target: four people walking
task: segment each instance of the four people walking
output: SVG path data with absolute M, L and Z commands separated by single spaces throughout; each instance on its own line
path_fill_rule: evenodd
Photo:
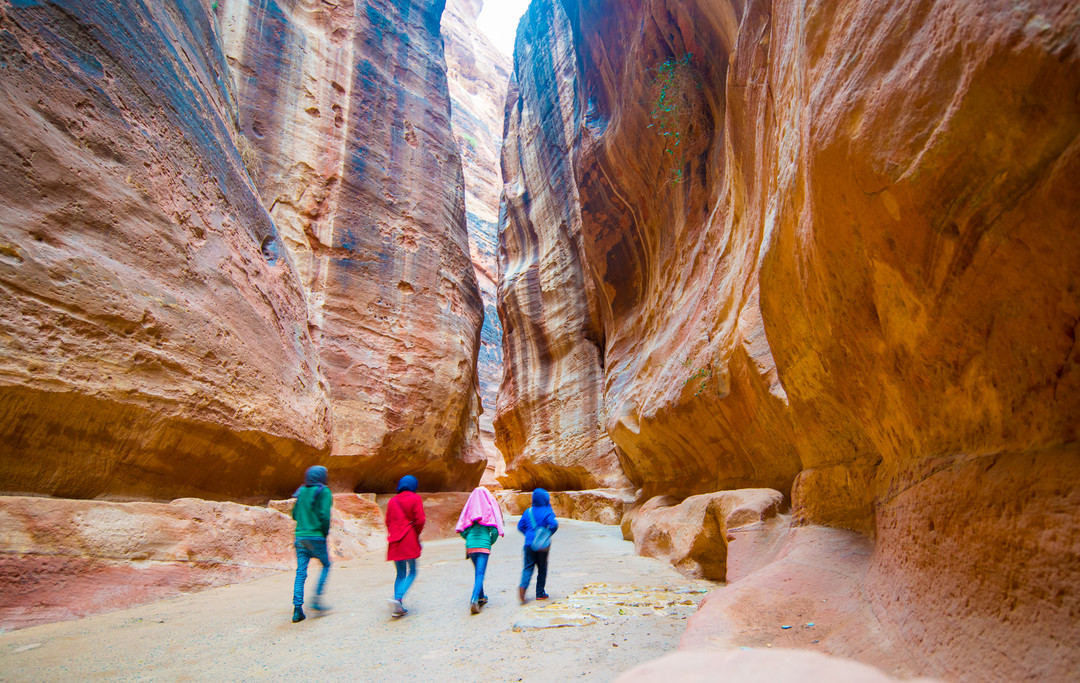
M 485 487 L 477 487 L 471 493 L 460 515 L 455 530 L 464 538 L 466 545 L 466 557 L 474 564 L 474 585 L 470 601 L 471 614 L 477 614 L 487 601 L 483 588 L 483 583 L 491 548 L 499 536 L 504 535 L 501 508 L 491 493 Z
M 387 559 L 394 562 L 396 570 L 396 577 L 394 585 L 394 598 L 390 600 L 392 616 L 397 617 L 405 616 L 408 612 L 402 603 L 405 595 L 415 579 L 417 573 L 416 562 L 421 553 L 420 535 L 426 522 L 422 499 L 417 493 L 418 479 L 411 475 L 406 475 L 398 482 L 397 493 L 389 502 L 386 512 L 386 523 L 388 531 L 388 546 Z
M 329 608 L 322 599 L 331 564 L 327 547 L 333 497 L 327 485 L 328 472 L 324 466 L 312 466 L 306 471 L 304 484 L 294 494 L 293 518 L 296 522 L 295 539 L 297 566 L 293 595 L 293 623 L 306 619 L 303 608 L 308 565 L 313 557 L 321 562 L 322 568 L 311 607 L 319 612 Z M 395 563 L 394 597 L 390 600 L 392 616 L 399 618 L 408 614 L 403 601 L 417 574 L 417 560 L 421 553 L 420 535 L 426 522 L 423 502 L 418 493 L 418 479 L 407 474 L 398 482 L 397 493 L 389 502 L 386 509 L 388 540 L 387 559 Z M 476 487 L 469 496 L 454 529 L 465 539 L 466 557 L 473 563 L 474 579 L 470 602 L 470 612 L 477 615 L 488 600 L 484 590 L 484 579 L 492 546 L 504 533 L 502 512 L 499 503 L 485 487 Z M 517 595 L 524 604 L 534 567 L 537 571 L 536 600 L 548 599 L 545 589 L 551 535 L 559 528 L 547 493 L 543 488 L 533 491 L 532 505 L 521 517 L 517 528 L 524 534 L 523 569 Z

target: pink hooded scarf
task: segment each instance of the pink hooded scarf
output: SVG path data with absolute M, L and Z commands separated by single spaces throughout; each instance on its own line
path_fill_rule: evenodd
M 502 516 L 500 506 L 492 494 L 485 487 L 477 487 L 471 493 L 459 517 L 455 530 L 459 533 L 478 522 L 483 525 L 496 527 L 500 536 L 504 535 Z

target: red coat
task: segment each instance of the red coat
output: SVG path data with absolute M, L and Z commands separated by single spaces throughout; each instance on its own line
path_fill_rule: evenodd
M 417 493 L 406 490 L 399 493 L 390 500 L 386 513 L 386 523 L 388 530 L 388 560 L 409 560 L 418 558 L 422 552 L 419 537 L 425 523 L 425 516 L 421 497 Z

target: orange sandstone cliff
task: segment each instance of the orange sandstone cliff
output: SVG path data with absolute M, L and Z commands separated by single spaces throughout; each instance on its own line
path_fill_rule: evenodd
M 845 2 L 658 0 L 534 0 L 520 28 L 507 107 L 499 288 L 506 369 L 496 426 L 514 480 L 567 488 L 618 468 L 649 497 L 769 487 L 787 495 L 796 523 L 849 528 L 872 540 L 862 589 L 885 632 L 917 655 L 919 672 L 955 678 L 1060 680 L 1080 664 L 1080 485 L 1078 323 L 1080 319 L 1080 240 L 1076 240 L 1080 168 L 1080 10 L 1074 2 L 850 1 Z
M 215 9 L 237 94 L 240 127 L 253 152 L 255 181 L 299 273 L 307 297 L 309 326 L 327 384 L 331 416 L 330 468 L 333 486 L 342 490 L 391 491 L 402 474 L 416 474 L 425 490 L 465 490 L 478 482 L 487 462 L 479 443 L 476 361 L 483 310 L 469 254 L 460 156 L 451 132 L 451 113 L 441 32 L 443 0 L 253 3 L 246 0 L 222 0 Z
M 32 3 L 0 1 L 1 79 L 0 123 L 0 490 L 85 498 L 103 495 L 166 498 L 190 495 L 211 498 L 258 496 L 286 490 L 329 445 L 331 419 L 317 347 L 310 337 L 302 281 L 254 187 L 237 146 L 236 105 L 215 22 L 199 3 Z

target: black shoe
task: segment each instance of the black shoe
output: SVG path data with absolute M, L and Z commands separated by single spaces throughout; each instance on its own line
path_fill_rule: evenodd
M 488 598 L 483 596 L 479 598 L 478 603 L 481 607 L 485 606 L 488 602 Z
M 302 621 L 307 617 L 300 606 L 296 606 L 293 613 L 292 622 L 295 623 Z

